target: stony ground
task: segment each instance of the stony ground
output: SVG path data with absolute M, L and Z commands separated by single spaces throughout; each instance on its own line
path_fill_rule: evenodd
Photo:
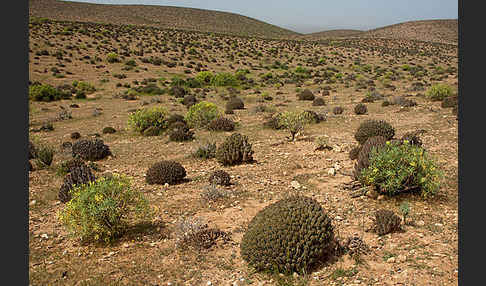
M 30 137 L 56 146 L 56 153 L 51 167 L 29 172 L 29 277 L 31 285 L 388 285 L 456 285 L 458 281 L 458 253 L 457 120 L 450 108 L 441 108 L 441 103 L 425 100 L 424 90 L 411 90 L 413 82 L 422 82 L 425 89 L 437 81 L 457 88 L 457 50 L 453 46 L 381 41 L 355 40 L 329 45 L 306 42 L 254 40 L 242 38 L 149 29 L 126 30 L 93 24 L 84 26 L 80 24 L 48 22 L 30 26 L 29 79 L 57 86 L 79 80 L 95 85 L 96 91 L 87 98 L 46 102 L 30 102 Z M 237 87 L 237 96 L 244 100 L 245 109 L 226 116 L 239 123 L 235 131 L 249 136 L 256 163 L 223 168 L 215 159 L 203 160 L 193 158 L 191 154 L 199 145 L 209 141 L 220 143 L 232 133 L 195 129 L 195 141 L 179 143 L 169 141 L 167 136 L 144 137 L 127 129 L 129 110 L 162 105 L 172 113 L 186 114 L 187 108 L 171 95 L 138 95 L 136 100 L 126 100 L 119 97 L 128 87 L 117 87 L 117 83 L 135 85 L 132 81 L 155 78 L 160 87 L 168 87 L 173 76 L 195 77 L 197 62 L 202 70 L 235 72 L 239 68 L 248 69 L 255 83 L 247 89 Z M 56 167 L 71 154 L 61 149 L 62 142 L 74 142 L 69 135 L 76 131 L 88 139 L 98 133 L 114 155 L 97 162 L 99 176 L 106 172 L 122 173 L 132 177 L 134 187 L 142 191 L 157 210 L 152 226 L 137 225 L 112 246 L 84 245 L 68 235 L 56 214 L 65 206 L 56 199 L 63 177 L 56 175 Z M 239 244 L 248 223 L 258 211 L 269 204 L 289 195 L 298 193 L 315 198 L 330 215 L 338 237 L 360 236 L 371 250 L 357 262 L 346 255 L 325 263 L 312 273 L 287 277 L 276 274 L 254 273 L 240 256 Z M 395 127 L 397 138 L 409 131 L 424 129 L 423 145 L 436 158 L 446 175 L 438 196 L 425 200 L 413 194 L 375 199 L 364 196 L 353 198 L 343 186 L 350 182 L 354 163 L 347 154 L 357 144 L 353 134 L 361 122 L 369 118 L 386 120 Z M 204 251 L 182 250 L 176 246 L 176 221 L 188 215 L 204 219 L 208 225 L 229 233 L 232 241 Z M 287 141 L 288 131 L 262 127 L 270 112 L 256 112 L 254 108 L 260 104 L 276 111 L 295 109 L 327 113 L 326 121 L 307 126 L 294 142 Z M 167 187 L 145 184 L 145 172 L 152 163 L 167 159 L 176 160 L 186 168 L 188 181 L 182 184 Z M 375 209 L 386 208 L 400 214 L 399 205 L 406 201 L 410 206 L 410 216 L 402 231 L 381 236 L 367 231 Z M 222 168 L 231 175 L 234 184 L 226 188 L 232 195 L 223 202 L 209 203 L 201 199 L 201 194 L 207 185 L 210 172 Z M 413 107 L 381 106 L 382 100 L 367 104 L 368 114 L 358 116 L 352 111 L 372 86 L 387 98 L 402 95 L 417 102 Z M 235 91 L 212 87 L 207 90 L 191 90 L 199 99 L 214 102 L 224 111 L 224 97 Z M 298 101 L 296 88 L 309 89 L 319 97 L 328 86 L 330 94 L 323 96 L 326 106 L 312 106 L 311 101 Z M 296 82 L 286 82 L 285 72 L 294 71 L 298 65 L 311 70 L 312 77 Z M 143 63 L 140 58 L 153 56 L 178 65 L 172 67 Z M 325 135 L 332 150 L 316 151 L 315 139 Z M 123 55 L 121 63 L 107 64 L 105 57 L 111 50 Z M 414 76 L 402 67 L 407 64 L 424 68 L 426 75 Z M 62 107 L 72 112 L 72 119 L 56 120 Z M 33 132 L 47 122 L 52 122 L 54 131 Z M 133 70 L 124 70 L 124 62 L 134 59 L 138 65 Z M 375 67 L 384 68 L 392 74 L 385 80 Z M 344 106 L 344 114 L 334 115 L 331 111 L 334 106 Z M 288 70 L 271 67 L 276 61 L 288 64 Z M 265 81 L 261 75 L 273 72 L 276 81 Z M 118 130 L 113 134 L 101 134 L 106 125 Z M 272 101 L 261 100 L 263 91 L 273 97 Z M 60 49 L 63 60 L 52 56 Z M 125 74 L 127 78 L 117 79 L 114 74 Z M 35 54 L 46 49 L 50 55 Z M 69 108 L 75 102 L 80 108 Z M 187 53 L 192 47 L 196 54 Z M 349 75 L 360 76 L 357 81 Z M 366 65 L 374 67 L 367 72 Z M 144 55 L 136 55 L 142 49 Z

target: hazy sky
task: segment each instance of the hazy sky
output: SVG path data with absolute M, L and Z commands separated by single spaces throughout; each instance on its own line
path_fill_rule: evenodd
M 275 0 L 241 0 L 237 1 L 225 0 L 181 0 L 177 1 L 163 0 L 77 0 L 74 2 L 86 2 L 104 4 L 137 4 L 188 7 L 229 12 L 240 14 L 301 33 L 308 33 L 334 29 L 350 29 L 367 30 L 407 21 L 433 19 L 458 19 L 458 0 L 303 0 L 299 1 Z

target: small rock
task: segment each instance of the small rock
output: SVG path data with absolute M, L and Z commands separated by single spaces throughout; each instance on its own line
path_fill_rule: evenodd
M 294 181 L 291 182 L 291 186 L 296 189 L 299 189 L 301 186 L 299 182 L 294 180 Z
M 400 262 L 405 262 L 407 258 L 405 255 L 401 254 L 399 256 L 398 254 L 397 261 Z
M 334 176 L 336 172 L 336 169 L 334 168 L 329 168 L 327 173 L 330 175 Z
M 299 276 L 298 273 L 294 272 L 293 275 L 294 278 L 297 278 Z
M 387 263 L 395 263 L 396 262 L 396 258 L 394 257 L 389 258 L 387 259 Z
M 426 223 L 422 220 L 419 221 L 415 224 L 418 226 L 424 226 L 425 224 Z
M 212 285 L 212 283 L 213 282 L 209 281 L 206 283 L 208 286 Z
M 36 200 L 33 200 L 28 204 L 32 206 L 36 204 Z
M 46 239 L 48 239 L 48 235 L 46 234 L 41 234 L 41 236 L 39 237 Z
M 384 200 L 385 198 L 385 196 L 383 195 L 379 195 L 377 198 L 377 200 Z
M 370 197 L 368 198 L 376 199 L 378 196 L 379 195 L 375 190 L 371 189 L 372 190 L 368 190 L 366 193 L 366 196 Z

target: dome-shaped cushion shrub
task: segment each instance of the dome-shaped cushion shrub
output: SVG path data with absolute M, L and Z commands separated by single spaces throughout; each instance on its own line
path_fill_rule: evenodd
M 163 184 L 167 183 L 170 185 L 175 184 L 181 182 L 186 175 L 185 169 L 180 163 L 173 161 L 168 160 L 162 161 L 154 164 L 147 170 L 146 177 L 146 182 L 149 184 Z
M 369 138 L 368 138 L 359 151 L 357 158 L 357 162 L 355 165 L 354 175 L 355 179 L 357 179 L 363 169 L 369 167 L 369 161 L 370 153 L 373 148 L 379 148 L 385 145 L 387 140 L 385 137 L 381 136 L 374 136 Z
M 219 117 L 214 119 L 209 123 L 208 128 L 209 130 L 214 131 L 233 131 L 235 128 L 235 124 L 231 119 L 224 117 Z
M 355 138 L 360 144 L 364 144 L 367 139 L 374 136 L 383 136 L 388 140 L 392 139 L 395 134 L 395 129 L 387 122 L 383 120 L 367 120 L 362 122 L 358 128 L 355 134 Z
M 94 161 L 102 159 L 112 154 L 108 146 L 104 144 L 103 140 L 99 139 L 90 140 L 86 139 L 82 139 L 74 143 L 72 147 L 72 153 L 73 157 L 79 156 L 82 159 L 90 161 Z
M 240 246 L 242 258 L 258 270 L 264 270 L 277 271 L 281 273 L 290 273 L 294 272 L 302 273 L 313 267 L 315 263 L 324 258 L 329 252 L 334 240 L 334 234 L 331 220 L 317 201 L 311 198 L 302 196 L 293 196 L 273 203 L 261 210 L 250 222 L 247 230 L 244 235 Z
M 226 171 L 222 170 L 216 170 L 210 175 L 209 180 L 210 183 L 213 184 L 225 186 L 231 185 L 230 184 L 231 177 Z
M 244 135 L 238 133 L 234 133 L 229 137 L 217 148 L 216 153 L 216 157 L 217 161 L 225 166 L 235 165 L 239 164 L 253 161 L 253 152 L 251 149 L 252 145 L 248 141 L 248 137 Z

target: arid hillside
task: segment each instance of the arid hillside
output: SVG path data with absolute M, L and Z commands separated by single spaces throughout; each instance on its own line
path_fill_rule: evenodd
M 412 21 L 388 26 L 367 31 L 367 32 L 360 35 L 360 37 L 383 38 L 403 39 L 407 39 L 453 44 L 457 44 L 458 40 L 458 19 L 445 19 L 443 20 L 434 20 Z
M 248 17 L 231 13 L 198 9 L 166 6 L 138 5 L 117 5 L 97 4 L 51 0 L 29 0 L 29 16 L 53 19 L 55 20 L 120 24 L 127 24 L 149 26 L 187 30 L 241 35 L 271 38 L 281 38 L 294 37 L 299 35 L 298 33 L 285 29 Z
M 29 143 L 28 201 L 29 285 L 105 285 L 278 286 L 285 285 L 318 286 L 458 285 L 458 77 L 458 45 L 401 39 L 367 38 L 336 39 L 318 42 L 236 36 L 141 26 L 31 19 L 29 23 L 28 45 L 29 83 Z M 265 269 L 256 268 L 257 258 L 282 258 Z M 255 228 L 262 213 L 272 225 Z M 252 237 L 260 237 L 267 247 L 256 248 Z M 261 237 L 253 230 L 276 232 Z M 377 160 L 391 154 L 393 161 Z M 309 266 L 297 267 L 300 261 L 309 262 Z M 80 21 L 87 18 L 77 9 Z M 287 200 L 295 197 L 306 198 L 298 201 Z M 383 168 L 380 162 L 393 162 Z

